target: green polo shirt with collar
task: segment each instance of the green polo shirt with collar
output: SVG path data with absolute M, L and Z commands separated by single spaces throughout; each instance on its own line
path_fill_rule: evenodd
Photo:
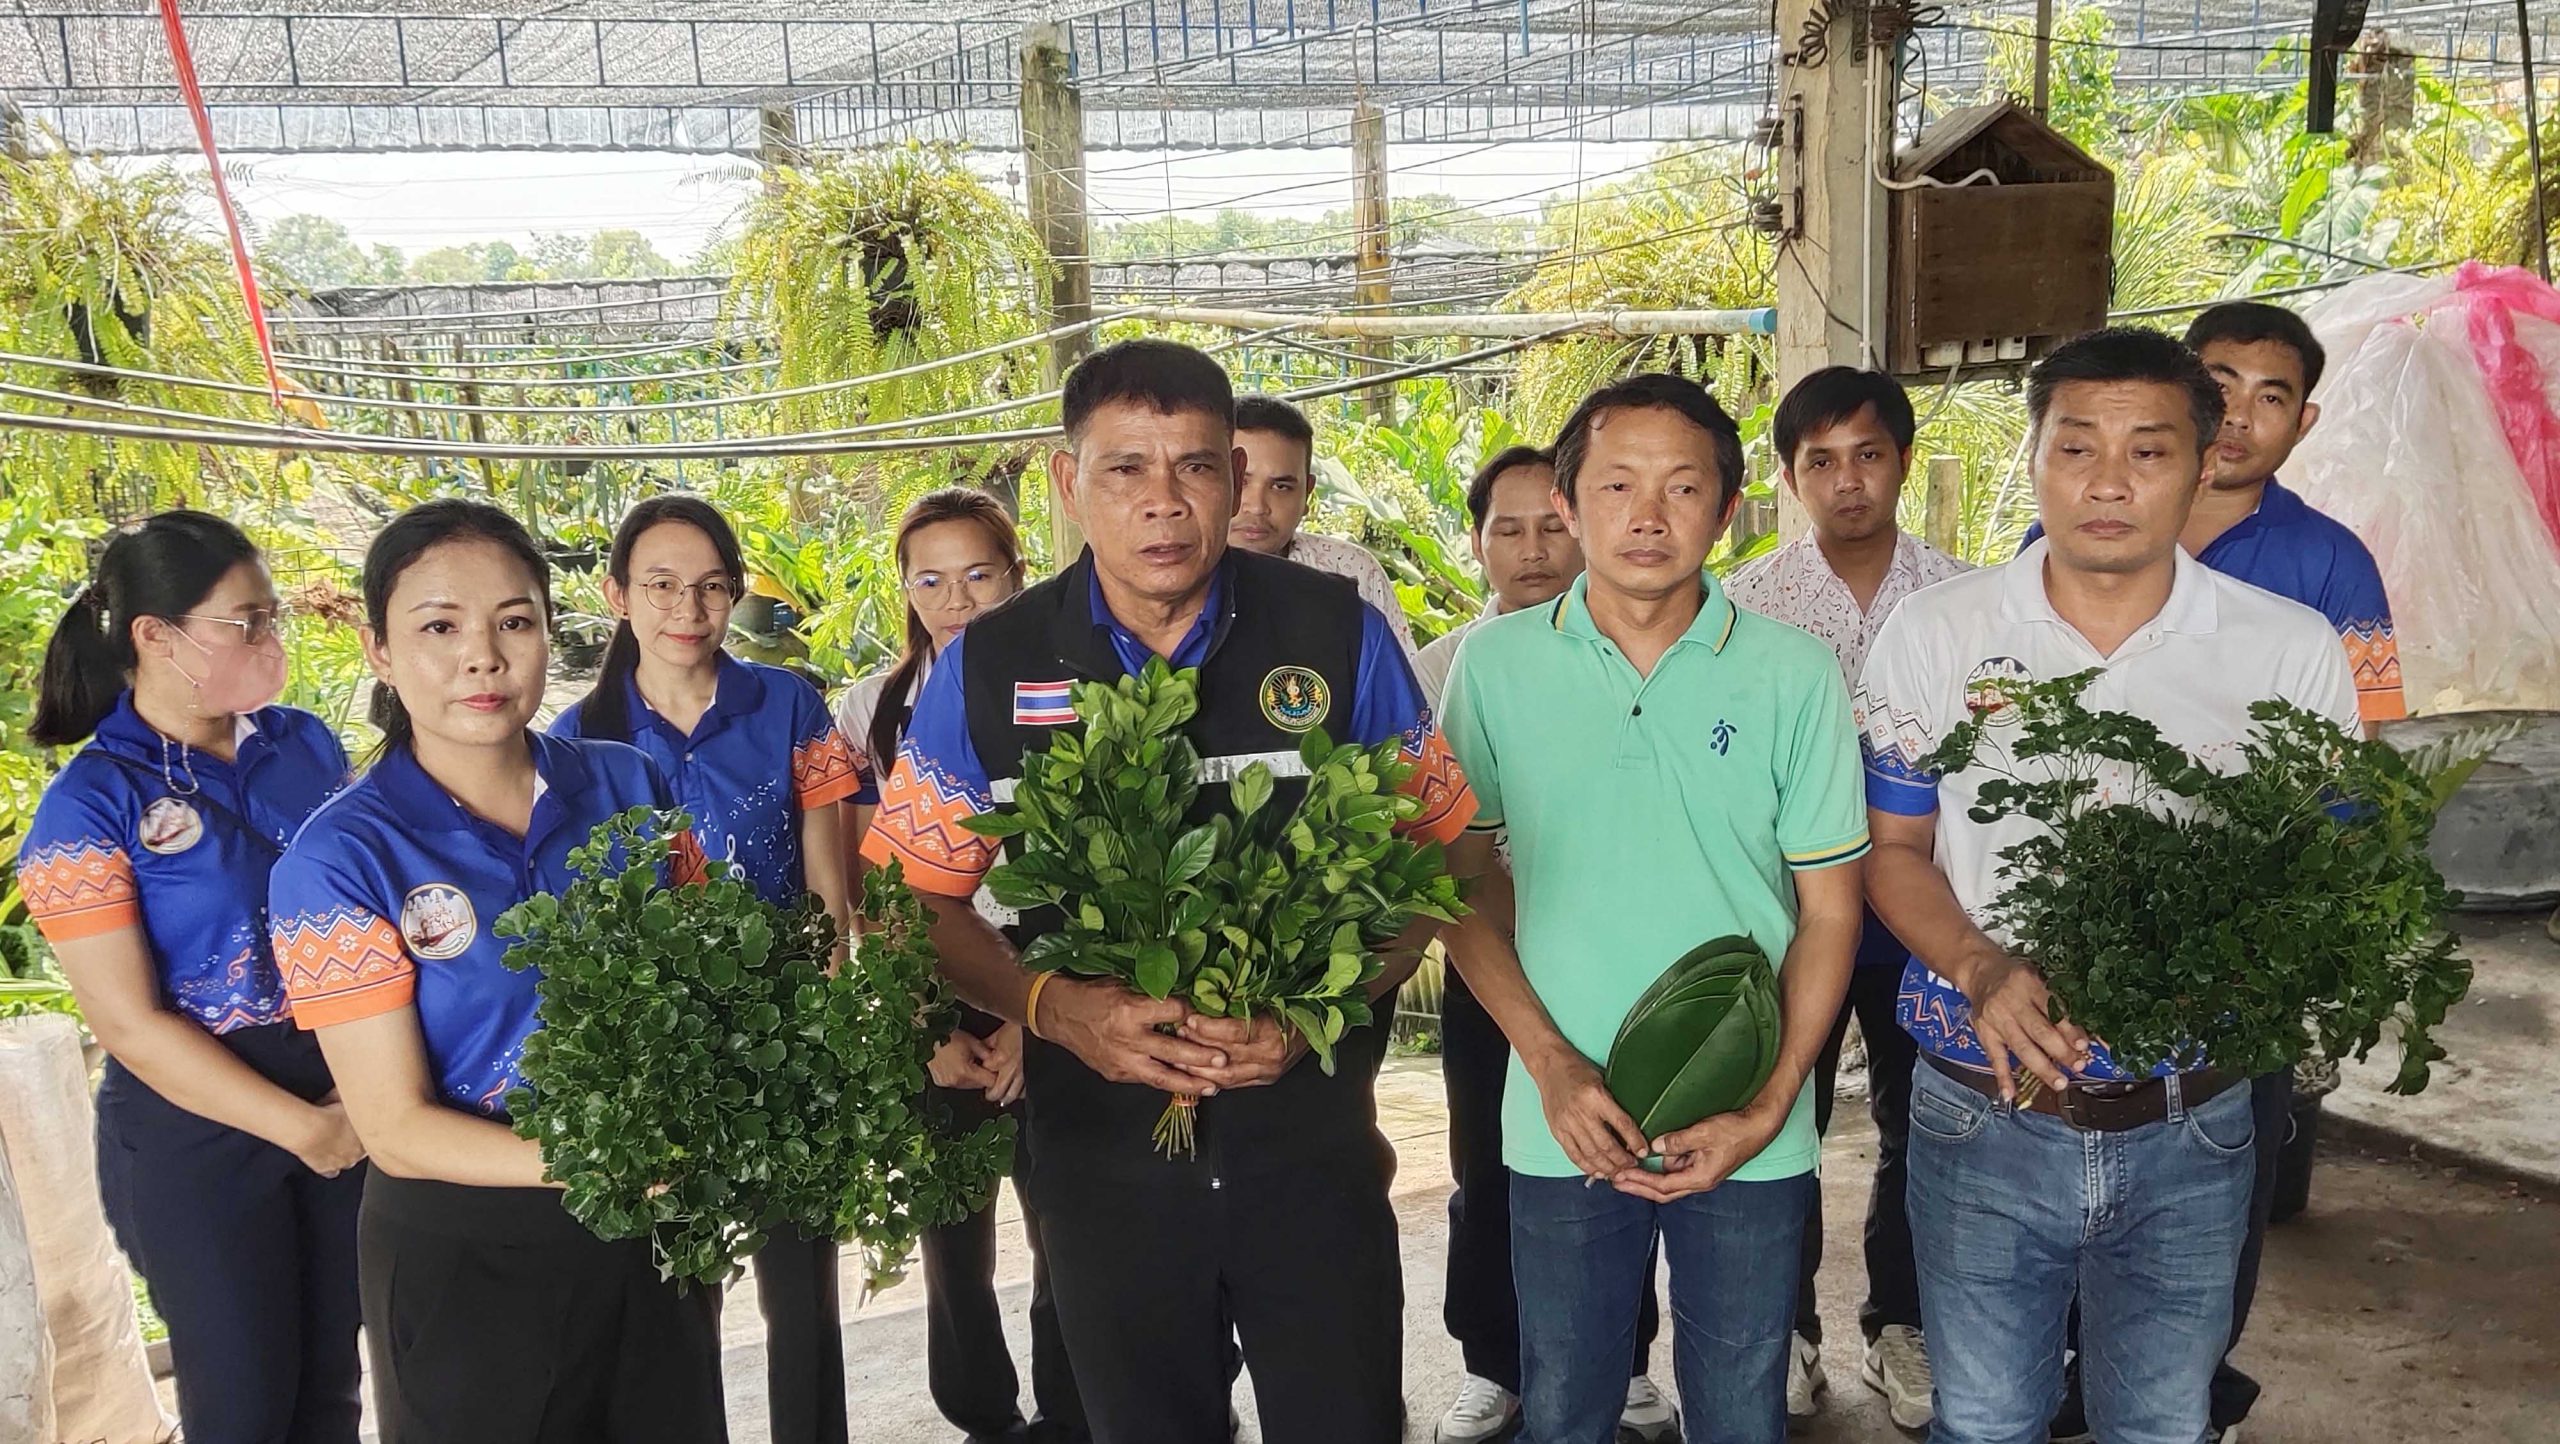
M 1646 677 L 1593 624 L 1584 577 L 1554 603 L 1484 621 L 1460 647 L 1445 693 L 1444 733 L 1478 797 L 1477 829 L 1508 829 L 1517 904 L 1517 947 L 1528 981 L 1567 1040 L 1600 1065 L 1628 1009 L 1661 973 L 1702 941 L 1749 933 L 1781 968 L 1796 925 L 1793 873 L 1853 862 L 1869 848 L 1856 734 L 1837 662 L 1827 645 L 1799 630 L 1737 609 L 1710 575 L 1700 615 Z M 1534 1083 L 1514 1054 L 1506 1088 L 1503 1122 L 1506 1165 L 1531 1176 L 1573 1177 L 1578 1171 L 1548 1130 Z M 1745 1181 L 1789 1178 L 1815 1169 L 1819 1147 L 1807 1087 L 1773 1144 L 1732 1176 Z

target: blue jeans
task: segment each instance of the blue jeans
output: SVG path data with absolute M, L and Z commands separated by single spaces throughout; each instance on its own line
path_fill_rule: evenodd
M 2008 1108 L 1946 1077 L 1925 1056 L 1917 1066 L 1911 1114 L 1909 1199 L 1924 1321 L 1935 1379 L 1934 1444 L 2042 1444 L 2062 1394 L 2065 1319 L 2077 1294 L 2081 1315 L 2081 1367 L 2089 1424 L 2107 1444 L 2198 1444 L 2207 1437 L 2209 1385 L 2229 1340 L 2234 1281 L 2247 1224 L 2254 1165 L 2251 1090 L 2233 1087 L 2191 1111 L 2174 1099 L 2165 1120 L 2123 1133 L 2082 1132 L 2055 1118 Z
M 1521 1315 L 1524 1423 L 1519 1444 L 1612 1444 L 1625 1399 L 1641 1295 L 1652 1288 L 1648 1261 L 1657 1236 L 1669 1267 L 1675 1377 L 1686 1439 L 1693 1444 L 1778 1444 L 1785 1438 L 1785 1384 L 1802 1231 L 1818 1190 L 1814 1175 L 1762 1182 L 1734 1182 L 1660 1206 L 1575 1177 L 1510 1175 L 1514 1279 Z

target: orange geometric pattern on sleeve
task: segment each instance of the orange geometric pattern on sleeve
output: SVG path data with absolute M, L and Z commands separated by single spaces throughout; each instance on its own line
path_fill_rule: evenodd
M 973 895 L 996 858 L 998 844 L 965 828 L 965 820 L 981 811 L 967 788 L 945 780 L 939 771 L 909 748 L 904 750 L 884 785 L 877 812 L 862 844 L 862 857 L 876 866 L 884 866 L 893 858 L 901 864 L 907 883 L 937 895 L 966 898 Z
M 1401 825 L 1400 831 L 1419 840 L 1446 844 L 1456 840 L 1476 817 L 1478 802 L 1454 755 L 1435 726 L 1425 720 L 1418 749 L 1409 731 L 1404 747 L 1405 759 L 1416 767 L 1401 789 L 1421 799 L 1421 811 Z
M 300 1027 L 309 1030 L 373 1016 L 410 1004 L 415 997 L 416 967 L 393 924 L 362 909 L 334 907 L 323 912 L 279 920 L 273 931 L 274 954 L 286 987 L 292 1016 Z
M 94 937 L 139 924 L 140 912 L 133 871 L 127 853 L 111 843 L 84 841 L 27 851 L 18 861 L 19 884 L 30 913 L 44 937 L 56 943 Z
M 862 789 L 867 769 L 866 758 L 831 724 L 823 734 L 793 748 L 792 779 L 796 800 L 804 810 L 849 800 Z
M 2398 720 L 2408 715 L 2395 633 L 2389 620 L 2363 623 L 2351 623 L 2340 632 L 2354 679 L 2360 717 L 2367 724 Z

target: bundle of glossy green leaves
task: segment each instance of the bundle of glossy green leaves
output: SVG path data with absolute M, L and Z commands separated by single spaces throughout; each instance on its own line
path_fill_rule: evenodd
M 1029 755 L 1010 806 L 969 820 L 974 831 L 1009 841 L 1008 859 L 987 878 L 996 900 L 1014 908 L 1060 907 L 1065 921 L 1024 949 L 1023 962 L 1034 970 L 1116 978 L 1153 999 L 1180 998 L 1199 1013 L 1219 1017 L 1277 1016 L 1302 1035 L 1329 1073 L 1339 1039 L 1371 1018 L 1367 987 L 1383 970 L 1377 949 L 1421 916 L 1449 921 L 1465 911 L 1438 849 L 1394 834 L 1421 804 L 1400 788 L 1413 772 L 1394 740 L 1369 748 L 1336 745 L 1312 730 L 1300 750 L 1309 781 L 1296 809 L 1276 809 L 1271 768 L 1255 761 L 1232 779 L 1227 807 L 1195 825 L 1188 820 L 1200 786 L 1200 757 L 1180 729 L 1197 710 L 1197 674 L 1154 659 L 1140 674 L 1072 689 L 1081 731 L 1060 730 L 1046 751 Z M 1157 1140 L 1168 1151 L 1187 1151 L 1188 1100 L 1176 1099 Z
M 604 823 L 570 858 L 579 879 L 559 895 L 535 895 L 499 918 L 509 968 L 541 970 L 539 1025 L 525 1046 L 526 1088 L 507 1098 L 516 1132 L 541 1144 L 548 1176 L 564 1186 L 567 1210 L 603 1239 L 654 1234 L 662 1275 L 717 1285 L 781 1227 L 838 1238 L 866 1249 L 875 1281 L 895 1277 L 925 1226 L 962 1219 L 986 1201 L 1010 1156 L 1010 1122 L 998 1120 L 962 1138 L 939 1133 L 922 1111 L 926 1061 L 955 1015 L 937 975 L 923 905 L 892 869 L 867 879 L 860 941 L 838 972 L 827 971 L 837 931 L 814 897 L 786 910 L 764 902 L 726 863 L 712 863 L 705 883 L 670 889 L 660 879 L 685 816 L 634 809 Z
M 1733 935 L 1706 942 L 1674 963 L 1636 1002 L 1622 1022 L 1607 1058 L 1606 1079 L 1611 1094 L 1650 1140 L 1693 1125 L 1707 1117 L 1738 1110 L 1753 1100 L 1774 1070 L 1780 1037 L 1780 997 L 1775 975 L 1763 950 L 1749 936 Z
M 2417 1093 L 2442 1052 L 2430 1032 L 2469 988 L 2471 972 L 2442 923 L 2455 901 L 2427 854 L 2435 812 L 2477 757 L 2430 775 L 2385 744 L 2353 737 L 2326 719 L 2283 701 L 2259 701 L 2235 771 L 2216 771 L 2164 740 L 2150 721 L 2081 704 L 2094 670 L 2051 682 L 2004 686 L 2002 706 L 1980 711 L 1952 732 L 1923 764 L 1943 776 L 1975 764 L 1979 744 L 1995 718 L 2015 766 L 1983 762 L 2001 775 L 1983 785 L 1971 816 L 1984 823 L 2020 815 L 2041 829 L 2004 852 L 1992 920 L 2045 978 L 2058 1011 L 2106 1043 L 2117 1062 L 2139 1072 L 2162 1060 L 2210 1062 L 2255 1076 L 2289 1066 L 2307 1053 L 2362 1059 L 2394 1023 L 2404 1052 L 2393 1091 Z

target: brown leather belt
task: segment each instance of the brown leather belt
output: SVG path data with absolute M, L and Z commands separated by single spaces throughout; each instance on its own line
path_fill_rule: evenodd
M 2104 1132 L 2130 1131 L 2167 1118 L 2169 1092 L 2164 1078 L 2137 1080 L 2076 1080 L 2061 1091 L 2039 1085 L 2021 1108 L 2061 1120 L 2078 1130 Z M 2243 1080 L 2240 1074 L 2208 1067 L 2178 1075 L 2180 1097 L 2184 1107 L 2192 1111 Z M 1945 1076 L 1988 1098 L 1999 1099 L 1999 1086 L 1995 1075 L 1923 1053 L 1923 1059 Z M 2021 1068 L 2015 1075 L 2022 1084 L 2029 1076 Z

